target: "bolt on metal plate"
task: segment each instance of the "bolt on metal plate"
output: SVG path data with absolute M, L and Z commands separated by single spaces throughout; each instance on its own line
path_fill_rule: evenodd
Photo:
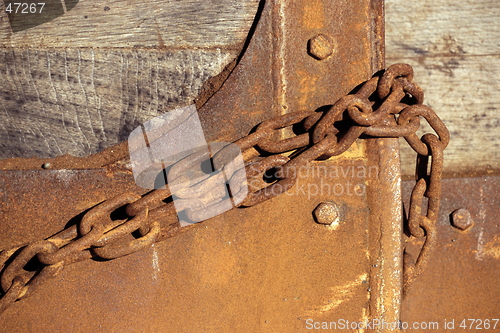
M 334 224 L 338 225 L 340 216 L 340 213 L 337 204 L 330 202 L 323 202 L 318 205 L 313 212 L 316 222 L 320 224 L 327 225 L 334 225 Z
M 470 212 L 467 209 L 461 208 L 454 211 L 451 216 L 452 220 L 452 225 L 456 228 L 464 231 L 471 227 L 473 223 Z
M 335 43 L 333 39 L 323 34 L 319 34 L 312 38 L 308 42 L 308 52 L 310 55 L 318 60 L 323 60 L 327 58 L 333 54 L 335 50 Z

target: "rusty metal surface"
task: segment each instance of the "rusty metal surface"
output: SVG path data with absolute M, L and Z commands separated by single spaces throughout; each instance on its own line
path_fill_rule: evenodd
M 407 93 L 403 87 L 411 86 L 411 98 L 419 88 L 409 81 L 413 75 L 408 65 L 397 64 L 362 84 L 357 92 L 343 97 L 324 113 L 304 112 L 289 113 L 265 121 L 258 126 L 255 132 L 234 143 L 246 154 L 247 149 L 259 148 L 266 153 L 284 153 L 298 149 L 290 158 L 282 155 L 259 156 L 246 160 L 250 191 L 246 199 L 238 201 L 245 207 L 253 206 L 285 193 L 291 195 L 294 188 L 298 197 L 307 195 L 308 201 L 327 190 L 327 195 L 366 195 L 365 184 L 331 184 L 333 167 L 328 161 L 318 168 L 321 184 L 307 185 L 307 192 L 300 184 L 310 163 L 321 157 L 338 156 L 347 150 L 361 134 L 375 127 L 382 132 L 389 130 L 387 136 L 404 135 L 413 147 L 421 145 L 432 155 L 431 173 L 427 175 L 428 156 L 419 155 L 424 172 L 417 172 L 419 179 L 412 193 L 409 211 L 409 229 L 414 237 L 427 237 L 415 265 L 401 266 L 401 215 L 398 207 L 401 198 L 399 193 L 400 175 L 397 145 L 392 142 L 378 140 L 369 154 L 371 161 L 379 161 L 368 169 L 376 168 L 376 173 L 367 175 L 362 165 L 357 174 L 370 181 L 371 226 L 380 226 L 380 232 L 376 230 L 378 249 L 371 250 L 370 259 L 378 269 L 371 269 L 373 275 L 379 275 L 371 300 L 375 301 L 375 312 L 386 321 L 396 322 L 399 317 L 402 272 L 415 276 L 422 271 L 431 247 L 435 245 L 435 215 L 439 211 L 442 151 L 446 144 L 447 132 L 440 122 L 435 127 L 440 137 L 428 133 L 420 139 L 411 140 L 417 128 L 411 124 L 414 117 L 421 116 L 424 109 L 429 119 L 438 119 L 432 110 L 419 104 L 414 105 L 402 104 Z M 171 191 L 164 189 L 158 189 L 142 197 L 134 192 L 122 192 L 85 212 L 79 220 L 73 218 L 75 224 L 51 237 L 34 242 L 22 247 L 5 248 L 0 254 L 1 286 L 5 294 L 0 300 L 0 309 L 2 313 L 13 301 L 12 294 L 20 300 L 29 295 L 49 278 L 57 276 L 66 265 L 94 257 L 100 259 L 115 259 L 147 248 L 160 240 L 178 233 L 180 229 L 173 206 Z M 322 202 L 315 209 L 313 213 L 318 223 L 331 225 L 335 230 L 339 225 L 340 214 L 337 204 Z M 181 200 L 199 199 L 202 194 L 211 192 L 214 177 L 207 176 L 193 183 L 195 190 L 184 189 Z M 275 131 L 298 124 L 306 124 L 304 134 L 274 142 L 270 138 Z M 218 170 L 224 170 L 232 151 L 231 145 L 227 145 L 212 156 Z M 171 168 L 186 170 L 186 161 L 196 161 L 207 158 L 202 151 L 196 151 Z M 342 132 L 336 123 L 348 114 L 354 123 Z M 209 195 L 201 207 L 208 208 L 220 202 L 220 196 Z M 421 214 L 423 195 L 429 198 L 427 215 Z M 333 166 L 340 169 L 344 178 L 351 173 L 342 164 Z M 388 123 L 393 114 L 399 114 L 396 126 Z M 370 100 L 376 91 L 384 100 Z M 117 213 L 123 207 L 121 217 L 111 219 Z M 266 172 L 274 168 L 276 173 L 266 176 Z M 381 210 L 380 197 L 387 201 Z M 455 212 L 457 221 L 465 215 Z M 267 185 L 264 181 L 267 177 L 274 183 Z M 361 115 L 355 108 L 366 108 Z M 20 280 L 26 286 L 19 291 Z M 141 237 L 130 237 L 136 231 Z M 76 179 L 75 188 L 82 187 Z M 20 201 L 14 197 L 9 202 Z M 309 140 L 317 143 L 310 146 Z M 30 262 L 31 270 L 25 267 Z M 422 103 L 417 97 L 415 103 Z M 196 221 L 208 219 L 211 215 Z M 41 267 L 34 267 L 37 261 Z
M 500 229 L 499 221 L 500 215 L 500 177 L 490 176 L 491 177 L 443 179 L 443 191 L 442 208 L 439 214 L 437 226 L 438 239 L 427 268 L 414 283 L 403 301 L 403 313 L 402 320 L 409 322 L 438 322 L 442 332 L 445 320 L 450 323 L 454 319 L 455 331 L 471 332 L 481 328 L 485 331 L 499 331 L 500 324 L 494 329 L 486 330 L 483 322 L 475 321 L 473 327 L 468 326 L 472 323 L 469 319 L 499 319 L 498 305 L 500 298 Z M 474 224 L 465 230 L 452 226 L 452 214 L 458 209 L 467 209 Z M 407 196 L 414 182 L 403 181 L 403 192 Z M 409 249 L 414 255 L 420 244 L 416 243 Z M 466 329 L 459 327 L 464 319 L 466 320 Z
M 366 259 L 367 240 L 363 231 L 368 227 L 368 210 L 364 195 L 346 195 L 333 198 L 342 208 L 342 218 L 337 226 L 323 226 L 315 223 L 312 214 L 314 207 L 332 197 L 331 193 L 319 193 L 308 200 L 300 193 L 314 183 L 318 189 L 324 186 L 322 178 L 317 176 L 302 179 L 297 194 L 275 198 L 257 207 L 235 210 L 145 250 L 121 259 L 110 261 L 86 261 L 71 265 L 28 298 L 14 304 L 0 319 L 3 332 L 28 332 L 36 325 L 38 332 L 63 332 L 73 325 L 72 331 L 83 332 L 97 331 L 102 332 L 115 331 L 136 332 L 138 321 L 145 331 L 155 332 L 166 327 L 173 331 L 185 331 L 186 326 L 195 331 L 256 331 L 303 330 L 306 318 L 361 320 L 366 314 L 368 295 L 368 275 L 369 263 Z M 329 174 L 343 170 L 355 170 L 366 165 L 365 159 L 340 161 L 326 166 Z M 5 216 L 20 214 L 31 202 L 29 195 L 24 195 L 24 199 Z M 340 174 L 334 183 L 347 189 L 351 177 Z M 35 189 L 39 186 L 35 177 L 25 181 L 25 186 Z M 53 207 L 64 205 L 61 201 L 47 198 L 45 202 Z M 318 173 L 324 163 L 316 162 L 308 171 Z M 84 193 L 72 193 L 77 202 L 86 201 Z M 101 180 L 103 186 L 115 183 L 113 177 Z M 54 186 L 64 187 L 68 182 L 54 181 Z M 345 260 L 345 256 L 358 259 L 352 262 Z M 78 188 L 78 180 L 74 177 L 74 188 Z M 359 183 L 363 186 L 367 180 L 360 178 Z M 9 192 L 8 199 L 17 195 L 13 192 Z M 140 321 L 142 316 L 148 318 L 147 322 Z M 282 201 L 278 206 L 275 199 Z
M 306 332 L 305 320 L 364 320 L 376 312 L 370 306 L 370 297 L 392 297 L 389 290 L 370 295 L 372 265 L 376 256 L 384 256 L 381 252 L 373 252 L 370 236 L 368 200 L 365 195 L 319 193 L 312 198 L 300 191 L 294 195 L 282 195 L 255 207 L 234 210 L 143 251 L 112 261 L 85 261 L 70 266 L 30 298 L 14 304 L 0 319 L 0 325 L 5 332 L 79 332 L 140 331 L 158 332 L 167 329 L 174 332 L 206 331 L 241 332 Z M 381 3 L 360 1 L 321 1 L 267 2 L 258 27 L 244 57 L 221 89 L 200 111 L 207 138 L 230 141 L 247 134 L 255 124 L 274 116 L 303 108 L 309 110 L 331 104 L 378 69 L 373 65 L 379 39 L 373 31 L 380 31 L 380 17 Z M 41 224 L 34 234 L 50 236 L 76 214 L 103 200 L 81 190 L 84 186 L 53 179 L 53 187 L 72 187 L 75 195 L 67 201 L 67 191 L 54 190 L 45 200 L 31 199 L 31 192 L 24 193 L 19 203 L 7 211 L 6 218 L 23 216 L 23 211 L 31 209 L 34 224 L 42 219 L 33 208 L 33 202 L 52 210 L 45 213 L 58 222 Z M 364 143 L 356 143 L 344 156 L 325 162 L 313 162 L 309 169 L 324 164 L 329 172 L 368 166 Z M 307 41 L 319 33 L 333 33 L 338 49 L 321 62 L 307 54 Z M 342 218 L 338 225 L 325 226 L 314 223 L 312 212 L 320 203 L 332 200 L 339 205 Z M 99 185 L 108 199 L 116 186 L 133 188 L 130 175 L 128 186 L 115 181 L 115 173 L 94 170 L 83 172 L 107 174 Z M 377 187 L 379 175 L 368 174 L 358 178 L 359 185 Z M 330 185 L 338 184 L 346 189 L 353 185 L 348 175 L 329 178 Z M 28 178 L 24 182 L 39 196 L 46 188 L 40 187 L 36 178 Z M 322 177 L 306 177 L 301 180 L 306 187 L 313 183 L 320 189 Z M 73 201 L 89 204 L 71 213 Z M 389 213 L 386 217 L 397 218 L 397 214 Z M 397 182 L 398 176 L 396 171 L 391 177 Z M 50 211 L 63 212 L 52 217 Z M 223 114 L 225 123 L 219 126 Z
M 375 165 L 379 171 L 376 185 L 370 187 L 368 202 L 370 209 L 370 221 L 368 230 L 370 237 L 370 288 L 371 292 L 370 307 L 370 317 L 376 319 L 390 323 L 399 321 L 401 317 L 401 306 L 403 287 L 403 262 L 402 257 L 403 241 L 402 234 L 403 230 L 401 202 L 402 201 L 399 150 L 397 139 L 378 139 L 368 143 L 368 158 L 371 164 Z M 383 328 L 379 327 L 373 332 L 384 332 Z
M 374 65 L 380 52 L 379 36 L 374 32 L 380 30 L 381 5 L 378 1 L 358 0 L 332 0 L 310 1 L 296 0 L 292 1 L 267 1 L 255 34 L 249 45 L 244 57 L 216 95 L 201 108 L 200 116 L 207 139 L 214 139 L 232 141 L 249 132 L 257 124 L 276 115 L 303 110 L 313 110 L 331 104 L 360 83 L 370 78 L 374 71 L 380 69 L 380 64 Z M 321 33 L 327 35 L 336 41 L 335 52 L 328 58 L 320 61 L 308 54 L 308 40 Z M 224 127 L 220 125 L 221 116 L 225 119 Z M 241 114 L 245 114 L 246 121 L 241 121 Z
M 70 225 L 75 224 L 84 212 L 103 201 L 125 191 L 135 191 L 142 194 L 146 192 L 130 182 L 132 175 L 130 171 L 114 171 L 102 169 L 84 170 L 64 170 L 24 171 L 2 171 L 0 179 L 0 248 L 4 249 L 14 246 L 33 242 L 53 235 Z

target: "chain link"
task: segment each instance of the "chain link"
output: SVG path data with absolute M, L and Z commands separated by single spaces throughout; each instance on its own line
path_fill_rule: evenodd
M 411 194 L 408 223 L 411 237 L 426 239 L 417 259 L 414 263 L 408 255 L 404 256 L 404 287 L 408 287 L 415 277 L 423 271 L 436 240 L 436 225 L 441 197 L 441 180 L 443 152 L 449 141 L 449 132 L 434 111 L 423 104 L 423 92 L 413 81 L 413 69 L 407 64 L 394 64 L 379 76 L 375 76 L 361 85 L 357 91 L 342 98 L 324 112 L 300 111 L 279 116 L 261 123 L 253 133 L 234 142 L 242 151 L 246 165 L 244 170 L 235 173 L 230 180 L 237 184 L 244 171 L 251 184 L 248 195 L 239 206 L 253 206 L 283 193 L 293 187 L 297 180 L 297 170 L 311 161 L 324 159 L 344 153 L 358 138 L 383 137 L 403 137 L 418 154 L 417 161 L 416 184 Z M 0 284 L 4 294 L 0 299 L 0 314 L 14 302 L 27 296 L 46 280 L 57 275 L 66 265 L 94 257 L 106 259 L 113 259 L 139 251 L 158 241 L 178 234 L 181 230 L 169 188 L 155 190 L 143 196 L 131 193 L 125 193 L 104 202 L 88 211 L 78 225 L 74 225 L 45 240 L 0 252 Z M 214 166 L 223 168 L 234 152 L 229 145 L 216 153 L 212 158 Z M 210 192 L 210 176 L 184 194 L 202 198 Z M 420 118 L 425 119 L 437 134 L 426 134 L 420 138 L 415 134 L 420 124 Z M 287 127 L 299 130 L 299 134 L 289 138 L 273 140 L 282 136 L 278 132 Z M 111 213 L 123 207 L 128 219 L 111 221 Z M 199 158 L 195 153 L 179 163 L 176 168 Z M 201 207 L 217 203 L 221 198 L 208 196 L 212 202 L 200 202 Z M 35 259 L 39 264 L 37 269 L 27 270 L 26 265 Z M 265 177 L 270 178 L 269 170 L 274 170 L 270 184 L 262 181 Z M 427 207 L 424 211 L 424 198 L 427 198 Z M 195 210 L 188 218 L 196 218 Z M 279 154 L 292 152 L 289 157 Z

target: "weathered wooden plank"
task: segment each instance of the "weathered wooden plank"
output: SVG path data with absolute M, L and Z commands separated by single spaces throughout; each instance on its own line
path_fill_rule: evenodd
M 462 1 L 458 2 L 449 0 L 436 2 L 429 0 L 410 2 L 399 0 L 386 0 L 386 47 L 387 63 L 404 62 L 410 63 L 415 69 L 416 80 L 426 91 L 426 103 L 436 110 L 450 130 L 451 142 L 445 153 L 445 173 L 449 175 L 459 173 L 495 172 L 500 170 L 500 139 L 498 135 L 500 124 L 500 94 L 500 25 L 497 20 L 500 15 L 500 2 L 494 0 Z M 410 175 L 414 172 L 415 154 L 402 143 L 403 174 Z M 432 130 L 427 126 L 425 130 Z
M 218 1 L 202 0 L 187 0 L 179 1 L 157 0 L 144 1 L 126 0 L 108 0 L 104 1 L 80 0 L 73 9 L 53 20 L 29 29 L 12 33 L 8 20 L 7 14 L 3 9 L 0 13 L 0 45 L 4 47 L 76 47 L 163 47 L 186 48 L 204 47 L 208 48 L 238 46 L 246 36 L 255 16 L 259 0 L 222 0 Z M 27 24 L 30 20 L 30 15 L 34 17 L 38 14 L 25 14 Z
M 228 54 L 215 50 L 149 51 L 116 49 L 106 50 L 85 48 L 81 49 L 50 49 L 40 50 L 20 49 L 0 50 L 0 75 L 2 79 L 0 119 L 0 156 L 8 157 L 56 156 L 66 154 L 85 156 L 127 139 L 129 133 L 143 122 L 171 109 L 191 103 L 206 80 L 218 74 L 231 58 Z
M 240 53 L 257 11 L 258 1 L 252 0 L 241 1 L 227 0 L 216 2 L 206 0 L 190 1 L 150 1 L 146 3 L 138 1 L 98 1 L 80 0 L 76 6 L 60 17 L 32 28 L 12 33 L 6 14 L 2 8 L 0 15 L 0 158 L 17 157 L 53 157 L 63 155 L 86 156 L 127 139 L 129 132 L 142 123 L 168 110 L 193 103 L 206 81 L 222 72 Z

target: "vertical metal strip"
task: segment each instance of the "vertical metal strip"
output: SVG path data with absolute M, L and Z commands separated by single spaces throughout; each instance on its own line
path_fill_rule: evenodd
M 401 314 L 402 286 L 403 273 L 402 260 L 402 239 L 403 235 L 402 224 L 401 172 L 398 139 L 377 139 L 369 145 L 369 150 L 373 151 L 379 156 L 378 161 L 379 176 L 377 184 L 371 186 L 368 199 L 371 210 L 370 229 L 370 237 L 371 243 L 370 250 L 371 258 L 370 287 L 371 293 L 369 318 L 382 322 L 391 323 L 399 322 Z M 381 326 L 374 328 L 373 332 L 383 332 L 385 328 Z
M 370 254 L 371 258 L 370 287 L 371 292 L 370 305 L 370 318 L 384 323 L 395 323 L 400 322 L 403 284 L 403 262 L 402 258 L 403 242 L 403 226 L 401 182 L 401 172 L 399 146 L 399 139 L 385 138 L 372 140 L 368 145 L 369 156 L 376 160 L 379 171 L 377 184 L 371 187 L 368 199 L 371 210 L 370 231 Z M 385 39 L 384 16 L 384 0 L 372 0 L 371 5 L 372 27 L 372 61 L 373 73 L 385 68 Z M 384 332 L 384 326 L 377 326 L 371 332 Z

